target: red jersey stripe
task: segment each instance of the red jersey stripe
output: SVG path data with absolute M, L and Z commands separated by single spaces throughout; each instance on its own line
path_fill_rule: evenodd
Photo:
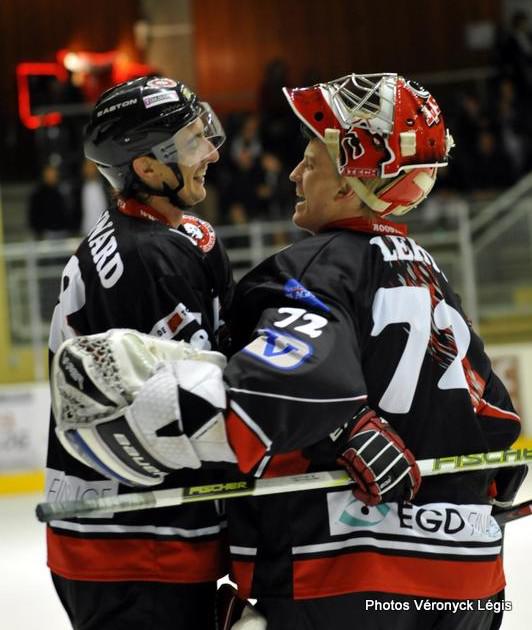
M 53 572 L 68 579 L 96 581 L 154 581 L 161 582 L 194 583 L 216 580 L 227 573 L 227 560 L 219 540 L 190 543 L 183 541 L 164 541 L 149 539 L 120 538 L 110 539 L 88 539 L 61 535 L 48 526 L 47 531 L 48 553 L 48 565 Z
M 254 562 L 238 561 L 233 560 L 231 563 L 231 569 L 230 576 L 233 581 L 237 584 L 239 596 L 242 598 L 247 598 L 251 597 L 251 589 L 254 571 Z
M 252 430 L 235 412 L 231 410 L 226 419 L 226 429 L 229 442 L 237 457 L 239 469 L 244 473 L 248 473 L 262 458 L 266 452 L 266 446 Z
M 374 591 L 426 597 L 464 600 L 486 598 L 498 592 L 505 586 L 501 557 L 489 561 L 439 560 L 391 556 L 372 552 L 360 552 L 328 558 L 321 558 L 294 561 L 294 599 L 303 599 L 337 595 L 353 592 Z
M 291 475 L 306 473 L 310 463 L 310 460 L 303 455 L 301 450 L 298 450 L 272 456 L 262 477 L 267 478 L 275 477 L 285 475 Z
M 521 422 L 520 417 L 518 414 L 505 410 L 499 408 L 489 403 L 482 398 L 477 409 L 477 415 L 479 415 L 503 419 L 514 420 L 512 421 Z

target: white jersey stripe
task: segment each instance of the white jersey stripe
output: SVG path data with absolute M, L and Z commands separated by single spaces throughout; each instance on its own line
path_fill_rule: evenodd
M 251 395 L 283 399 L 288 400 L 292 400 L 300 402 L 322 403 L 345 402 L 363 400 L 367 399 L 367 395 L 362 395 L 353 397 L 337 398 L 326 398 L 322 399 L 298 397 L 264 392 L 255 391 L 230 387 L 229 391 Z
M 230 552 L 233 554 L 237 555 L 256 556 L 257 554 L 257 548 L 238 546 L 230 546 Z
M 494 545 L 483 547 L 473 547 L 475 548 L 441 545 L 431 545 L 427 543 L 417 542 L 402 542 L 394 540 L 387 540 L 377 539 L 371 536 L 360 537 L 339 541 L 313 545 L 297 546 L 292 548 L 292 555 L 313 554 L 352 548 L 372 546 L 377 550 L 385 548 L 386 549 L 402 551 L 411 551 L 417 553 L 428 553 L 442 555 L 456 555 L 473 556 L 496 555 L 500 553 L 501 549 L 501 545 Z
M 261 461 L 254 475 L 257 479 L 261 477 L 263 473 L 265 468 L 271 459 L 271 456 L 265 456 Z
M 247 426 L 258 436 L 265 446 L 267 451 L 271 447 L 272 441 L 264 432 L 258 424 L 244 411 L 240 405 L 234 401 L 230 401 L 230 406 Z
M 227 526 L 227 523 L 221 523 L 218 525 L 196 529 L 188 529 L 171 527 L 153 526 L 150 525 L 144 526 L 113 525 L 109 524 L 84 524 L 58 520 L 50 522 L 50 526 L 54 528 L 89 534 L 94 533 L 117 534 L 150 534 L 158 536 L 177 536 L 190 539 L 203 536 L 219 534 L 221 530 Z

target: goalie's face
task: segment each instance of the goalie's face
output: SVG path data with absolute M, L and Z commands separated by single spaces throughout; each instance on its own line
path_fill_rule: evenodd
M 290 180 L 296 184 L 296 193 L 299 200 L 296 204 L 292 222 L 301 228 L 316 234 L 323 227 L 329 223 L 355 214 L 360 207 L 360 201 L 344 179 L 338 172 L 330 157 L 325 145 L 322 141 L 317 138 L 308 143 L 301 161 L 290 174 Z

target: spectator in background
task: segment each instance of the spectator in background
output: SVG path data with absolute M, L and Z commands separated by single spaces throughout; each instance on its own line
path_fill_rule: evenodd
M 528 13 L 522 10 L 517 10 L 512 17 L 509 32 L 501 45 L 500 58 L 502 76 L 511 78 L 514 82 L 518 93 L 528 101 L 532 101 L 532 37 L 530 33 Z
M 488 126 L 489 120 L 484 107 L 478 95 L 472 92 L 464 92 L 459 99 L 458 108 L 454 121 L 456 132 L 463 139 L 462 143 L 470 146 L 476 144 L 480 130 Z
M 260 166 L 261 176 L 257 191 L 261 213 L 266 220 L 281 220 L 285 219 L 288 210 L 293 207 L 295 199 L 293 192 L 293 186 L 290 186 L 288 177 L 289 173 L 278 156 L 269 152 L 265 152 L 260 159 Z
M 255 220 L 278 220 L 286 216 L 284 211 L 293 201 L 292 188 L 289 184 L 288 171 L 279 155 L 269 151 L 264 151 L 259 131 L 260 119 L 256 113 L 245 113 L 238 131 L 231 141 L 229 153 L 232 167 L 226 190 L 225 200 L 227 209 L 226 214 L 231 224 L 242 224 Z
M 82 169 L 82 181 L 80 197 L 81 211 L 81 233 L 86 236 L 96 223 L 100 215 L 106 208 L 108 204 L 108 200 L 102 179 L 94 162 L 86 159 L 83 164 Z
M 262 155 L 263 151 L 262 143 L 259 133 L 259 129 L 260 123 L 258 115 L 254 113 L 246 113 L 241 123 L 239 130 L 232 140 L 230 146 L 230 156 L 232 161 L 238 162 L 241 151 L 244 149 L 248 151 L 253 159 L 256 160 Z
M 288 73 L 288 67 L 284 59 L 274 59 L 267 64 L 259 90 L 258 97 L 258 105 L 261 122 L 261 136 L 265 150 L 273 152 L 291 169 L 298 161 L 300 145 L 293 140 L 298 134 L 298 121 L 294 119 L 282 95 L 282 88 L 290 83 Z
M 496 102 L 494 108 L 497 117 L 496 122 L 502 145 L 512 162 L 512 166 L 517 175 L 523 175 L 529 164 L 530 154 L 529 147 L 531 134 L 529 118 L 526 104 L 517 96 L 514 81 L 509 78 L 503 78 L 498 86 Z
M 224 193 L 224 202 L 226 218 L 226 222 L 235 225 L 241 225 L 255 219 L 260 219 L 260 203 L 258 193 L 258 188 L 262 178 L 260 162 L 263 152 L 262 143 L 259 134 L 259 119 L 257 115 L 252 113 L 245 113 L 237 131 L 230 143 L 229 155 L 230 159 L 229 175 Z
M 252 149 L 242 146 L 232 160 L 233 170 L 230 182 L 226 193 L 227 217 L 229 224 L 239 225 L 247 223 L 252 220 L 259 218 L 259 202 L 257 191 L 261 176 L 260 167 L 258 162 L 253 155 Z
M 60 175 L 58 168 L 48 163 L 42 168 L 40 181 L 30 195 L 28 210 L 28 224 L 36 239 L 52 239 L 67 238 L 69 231 L 69 214 L 67 204 L 59 186 Z
M 482 197 L 487 193 L 491 194 L 499 189 L 505 188 L 514 183 L 517 177 L 517 173 L 512 167 L 512 162 L 492 129 L 488 128 L 481 131 L 468 168 L 469 189 L 474 193 L 480 193 Z
M 475 152 L 478 145 L 481 132 L 490 125 L 490 119 L 486 113 L 484 104 L 475 92 L 465 91 L 460 95 L 455 113 L 451 120 L 451 124 L 455 135 L 462 140 L 454 150 L 449 162 L 449 173 L 447 179 L 448 187 L 464 192 L 469 192 L 471 188 L 470 178 Z

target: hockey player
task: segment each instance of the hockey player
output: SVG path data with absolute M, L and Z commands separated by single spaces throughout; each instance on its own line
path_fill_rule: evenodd
M 304 155 L 290 176 L 299 198 L 292 220 L 313 235 L 263 262 L 238 283 L 231 320 L 235 350 L 224 373 L 228 401 L 220 390 L 221 370 L 202 361 L 179 360 L 158 364 L 140 390 L 129 388 L 132 403 L 115 395 L 119 387 L 108 379 L 92 353 L 75 342 L 63 346 L 54 374 L 54 398 L 63 438 L 75 445 L 77 456 L 91 464 L 105 458 L 112 474 L 135 480 L 135 463 L 128 450 L 116 448 L 109 436 L 120 434 L 142 446 L 140 454 L 152 467 L 152 481 L 166 477 L 168 442 L 157 438 L 174 428 L 174 452 L 179 449 L 182 465 L 199 468 L 223 450 L 228 466 L 235 459 L 242 474 L 264 477 L 332 468 L 337 460 L 355 480 L 354 490 L 334 489 L 228 501 L 232 572 L 241 596 L 255 598 L 270 630 L 328 630 L 332 628 L 486 630 L 499 627 L 504 579 L 501 555 L 502 533 L 491 515 L 491 499 L 507 498 L 513 487 L 503 476 L 487 471 L 432 477 L 420 483 L 417 459 L 499 450 L 511 446 L 521 426 L 505 388 L 493 372 L 482 345 L 436 260 L 407 235 L 406 227 L 384 217 L 405 214 L 428 196 L 440 167 L 445 167 L 452 142 L 436 100 L 419 85 L 395 74 L 352 75 L 324 84 L 284 92 L 309 139 Z M 122 351 L 120 332 L 98 339 L 113 357 L 120 351 L 123 374 L 131 374 L 139 358 Z M 81 374 L 115 402 L 100 400 L 68 378 L 68 359 L 76 360 Z M 148 400 L 161 404 L 157 421 L 153 420 Z M 63 402 L 72 395 L 78 408 L 74 411 Z M 146 355 L 152 354 L 145 340 L 137 339 Z
M 59 300 L 53 316 L 50 335 L 50 351 L 52 356 L 64 339 L 119 327 L 129 327 L 162 339 L 186 340 L 197 349 L 216 349 L 224 311 L 228 307 L 233 291 L 232 277 L 226 254 L 210 224 L 184 212 L 203 200 L 206 194 L 204 181 L 209 164 L 218 160 L 218 149 L 226 137 L 214 112 L 183 83 L 159 76 L 149 76 L 115 86 L 103 94 L 94 107 L 86 132 L 85 152 L 117 192 L 116 203 L 104 213 L 63 270 Z M 52 522 L 47 532 L 48 560 L 56 590 L 76 630 L 214 629 L 215 620 L 214 601 L 217 578 L 227 573 L 220 539 L 225 525 L 213 503 L 188 507 Z M 95 472 L 67 453 L 56 437 L 52 416 L 48 451 L 46 492 L 49 500 L 127 493 L 129 487 Z M 192 481 L 186 471 L 167 477 L 170 486 Z M 201 471 L 193 479 L 209 479 Z M 68 366 L 75 378 L 76 365 Z

